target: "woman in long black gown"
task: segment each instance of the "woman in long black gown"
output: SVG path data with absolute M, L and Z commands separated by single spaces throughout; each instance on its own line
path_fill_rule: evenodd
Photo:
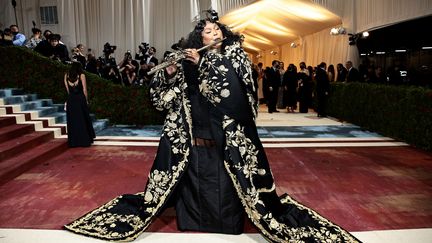
M 69 147 L 87 147 L 91 145 L 95 137 L 95 133 L 89 113 L 86 79 L 85 75 L 79 62 L 73 62 L 68 72 L 64 76 L 64 82 L 68 95 L 67 101 L 65 103 L 67 119 L 67 123 L 68 143 Z
M 161 211 L 172 203 L 176 208 L 179 230 L 186 230 L 238 234 L 243 230 L 243 214 L 245 213 L 262 234 L 273 242 L 359 242 L 356 238 L 338 226 L 286 195 L 279 197 L 276 193 L 276 186 L 262 145 L 258 136 L 255 120 L 257 113 L 257 104 L 250 60 L 241 47 L 240 36 L 233 34 L 226 26 L 207 18 L 199 22 L 188 38 L 188 48 L 184 53 L 187 60 L 157 72 L 152 80 L 150 91 L 155 108 L 168 111 L 155 160 L 151 169 L 145 191 L 132 195 L 123 195 L 116 198 L 65 226 L 69 231 L 101 239 L 116 241 L 131 241 L 140 235 Z M 208 51 L 197 52 L 198 48 L 217 41 L 226 38 L 223 42 L 215 45 Z

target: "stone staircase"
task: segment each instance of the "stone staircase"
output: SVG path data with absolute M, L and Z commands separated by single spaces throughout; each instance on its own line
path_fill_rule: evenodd
M 64 104 L 53 104 L 52 99 L 38 99 L 36 94 L 25 94 L 22 90 L 16 89 L 0 89 L 0 185 L 18 176 L 27 170 L 63 152 L 68 148 L 67 141 L 66 114 L 64 110 Z M 108 120 L 104 119 L 100 120 L 96 120 L 92 114 L 93 125 L 96 133 L 108 127 Z

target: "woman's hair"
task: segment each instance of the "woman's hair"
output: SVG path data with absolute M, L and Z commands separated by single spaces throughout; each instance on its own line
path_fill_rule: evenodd
M 75 82 L 83 72 L 82 66 L 80 62 L 72 62 L 71 66 L 68 72 L 68 78 L 71 82 Z
M 207 23 L 208 22 L 217 24 L 221 30 L 224 38 L 226 38 L 223 42 L 222 44 L 221 51 L 223 51 L 225 47 L 225 46 L 233 44 L 235 42 L 239 42 L 241 41 L 241 37 L 238 33 L 233 33 L 229 28 L 229 27 L 219 22 L 211 20 L 210 18 L 205 18 L 207 19 L 200 20 L 196 25 L 193 30 L 188 36 L 188 38 L 185 44 L 184 48 L 193 48 L 197 49 L 202 47 L 204 46 L 203 42 L 202 33 Z

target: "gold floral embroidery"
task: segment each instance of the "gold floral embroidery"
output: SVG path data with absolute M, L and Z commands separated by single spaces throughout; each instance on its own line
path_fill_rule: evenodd
M 261 231 L 268 238 L 275 242 L 304 242 L 305 239 L 312 238 L 319 242 L 359 242 L 347 232 L 343 230 L 338 226 L 332 223 L 314 211 L 300 204 L 287 196 L 280 201 L 285 204 L 293 204 L 298 208 L 304 210 L 322 226 L 317 228 L 311 227 L 292 227 L 280 222 L 269 212 L 267 207 L 260 198 L 264 196 L 260 193 L 276 192 L 274 182 L 271 188 L 262 188 L 256 187 L 253 180 L 256 176 L 265 175 L 265 170 L 258 168 L 258 161 L 256 155 L 259 153 L 257 149 L 246 135 L 243 128 L 240 124 L 236 125 L 234 120 L 225 115 L 223 124 L 226 134 L 226 150 L 237 148 L 243 161 L 232 161 L 234 168 L 244 174 L 245 178 L 248 178 L 250 183 L 245 192 L 240 184 L 236 175 L 231 170 L 232 168 L 226 160 L 225 165 L 247 214 L 251 220 Z
M 165 203 L 186 166 L 190 152 L 192 132 L 189 100 L 181 90 L 186 90 L 187 86 L 180 66 L 178 64 L 178 72 L 175 78 L 166 81 L 162 71 L 155 74 L 156 82 L 151 89 L 152 101 L 159 110 L 168 109 L 168 114 L 164 124 L 163 136 L 170 141 L 173 155 L 172 167 L 166 171 L 155 169 L 151 171 L 147 188 L 145 193 L 135 194 L 142 198 L 143 205 L 142 218 L 135 215 L 122 215 L 111 213 L 110 210 L 117 206 L 122 197 L 118 197 L 70 224 L 65 226 L 68 230 L 106 240 L 125 241 L 131 241 L 147 228 L 153 218 Z M 287 196 L 282 199 L 282 203 L 294 205 L 301 209 L 305 210 L 320 223 L 321 227 L 317 228 L 307 227 L 290 227 L 278 221 L 268 210 L 261 199 L 263 193 L 274 192 L 275 188 L 274 183 L 268 188 L 255 187 L 253 179 L 259 176 L 271 176 L 271 172 L 258 167 L 258 150 L 245 133 L 242 126 L 235 124 L 234 120 L 226 116 L 222 122 L 226 134 L 227 150 L 228 157 L 231 153 L 238 153 L 242 161 L 232 161 L 233 167 L 228 161 L 224 162 L 225 166 L 248 216 L 267 238 L 275 242 L 301 242 L 308 237 L 312 237 L 320 242 L 357 242 L 355 238 L 345 231 L 311 210 L 298 203 Z M 226 56 L 230 59 L 236 72 L 245 84 L 250 105 L 254 107 L 254 112 L 256 116 L 256 102 L 251 94 L 254 89 L 251 77 L 250 64 L 245 53 L 238 46 L 226 47 Z M 210 101 L 217 103 L 231 95 L 228 89 L 228 83 L 223 78 L 221 83 L 208 78 L 200 88 Z M 131 229 L 124 232 L 119 232 L 114 229 L 122 224 L 126 224 Z M 213 68 L 215 72 L 226 74 L 227 70 L 225 66 L 221 65 Z M 249 185 L 245 186 L 240 184 L 238 178 L 246 178 Z

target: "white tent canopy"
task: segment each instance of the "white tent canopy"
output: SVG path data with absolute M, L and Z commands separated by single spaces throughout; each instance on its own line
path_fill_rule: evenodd
M 356 63 L 358 56 L 355 47 L 348 45 L 348 35 L 329 36 L 330 27 L 343 26 L 350 34 L 432 14 L 432 0 L 313 0 L 134 0 L 19 0 L 16 7 L 17 18 L 21 31 L 30 37 L 33 19 L 42 30 L 49 29 L 62 35 L 62 40 L 70 48 L 80 43 L 94 50 L 99 56 L 106 42 L 118 46 L 116 54 L 119 59 L 126 50 L 136 51 L 140 42 L 148 42 L 158 50 L 157 54 L 160 58 L 165 50 L 169 50 L 171 45 L 187 35 L 193 25 L 192 21 L 193 15 L 212 6 L 220 13 L 222 22 L 233 27 L 245 35 L 247 49 L 263 57 L 253 61 L 262 61 L 267 65 L 274 59 L 282 60 L 287 63 L 293 63 L 297 65 L 299 61 L 306 61 L 308 65 L 315 65 L 322 61 L 333 64 L 351 59 Z M 15 23 L 14 11 L 9 0 L 0 0 L 0 29 Z M 41 25 L 39 9 L 42 6 L 56 6 L 60 23 L 53 25 Z M 290 47 L 293 41 L 296 48 Z

